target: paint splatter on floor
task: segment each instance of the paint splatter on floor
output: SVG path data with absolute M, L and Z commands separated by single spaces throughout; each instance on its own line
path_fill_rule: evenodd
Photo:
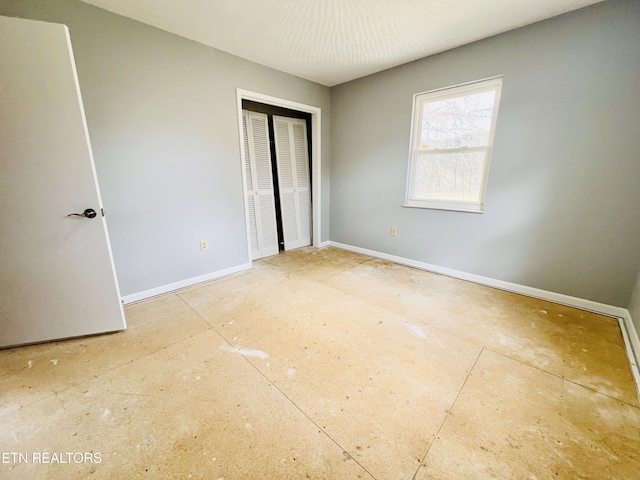
M 237 353 L 245 356 L 256 357 L 264 359 L 268 358 L 268 355 L 264 352 L 259 350 L 253 349 L 248 349 L 236 347 L 231 346 L 227 344 L 220 345 L 220 349 L 233 353 Z
M 405 327 L 414 335 L 420 338 L 426 339 L 428 337 L 425 333 L 419 326 L 406 322 Z

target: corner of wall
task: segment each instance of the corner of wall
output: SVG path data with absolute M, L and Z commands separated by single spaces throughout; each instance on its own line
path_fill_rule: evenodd
M 634 290 L 633 289 L 631 300 L 628 307 L 633 325 L 634 325 L 636 332 L 640 331 L 640 272 L 639 272 Z
M 636 383 L 636 385 L 638 392 L 638 397 L 640 400 L 640 339 L 630 311 L 628 311 L 624 317 L 619 319 L 620 325 L 624 339 L 631 370 Z
M 640 271 L 633 291 L 630 303 L 628 307 L 628 317 L 624 319 L 625 323 L 626 332 L 629 337 L 629 341 L 632 350 L 631 354 L 635 355 L 636 368 L 640 367 L 640 338 L 638 334 L 640 331 Z

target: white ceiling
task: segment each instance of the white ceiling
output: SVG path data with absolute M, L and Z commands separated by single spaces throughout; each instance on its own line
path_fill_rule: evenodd
M 383 70 L 595 3 L 602 0 L 179 0 L 82 0 L 85 2 L 244 58 L 324 85 L 331 86 Z

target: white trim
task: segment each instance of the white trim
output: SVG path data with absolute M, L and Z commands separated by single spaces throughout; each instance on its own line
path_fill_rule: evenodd
M 323 246 L 330 246 L 399 264 L 491 287 L 580 309 L 617 318 L 619 322 L 625 345 L 627 355 L 638 392 L 638 396 L 640 400 L 640 340 L 629 311 L 625 308 L 608 305 L 580 298 L 557 293 L 477 275 L 410 259 L 333 241 L 323 242 Z
M 241 173 L 243 188 L 243 197 L 245 216 L 245 223 L 247 247 L 247 257 L 250 263 L 253 261 L 253 254 L 251 246 L 251 237 L 250 239 L 251 232 L 249 208 L 247 196 L 247 183 L 245 163 L 246 163 L 246 155 L 244 143 L 244 130 L 242 108 L 242 96 L 237 92 L 237 107 L 239 112 L 238 117 L 239 131 L 240 151 L 241 155 L 240 157 L 242 165 L 241 166 Z
M 417 149 L 413 152 L 418 155 L 440 155 L 444 153 L 448 154 L 463 153 L 486 153 L 489 148 L 488 146 L 484 146 L 468 147 L 463 147 L 454 148 L 438 149 Z
M 625 343 L 627 354 L 630 364 L 632 374 L 635 380 L 638 393 L 638 397 L 640 400 L 640 340 L 636 329 L 629 311 L 627 310 L 626 315 L 619 319 L 620 326 Z
M 251 263 L 245 263 L 233 267 L 177 282 L 147 290 L 122 297 L 122 302 L 126 305 L 160 295 L 178 290 L 208 281 L 231 275 L 237 273 L 248 270 L 252 268 Z
M 441 210 L 462 212 L 483 214 L 484 206 L 482 203 L 478 203 L 454 201 L 446 201 L 436 200 L 432 201 L 426 200 L 417 200 L 409 199 L 400 206 L 407 208 L 417 208 Z
M 69 29 L 66 25 L 61 25 L 64 29 L 71 66 L 73 76 L 79 104 L 79 109 L 86 141 L 93 178 L 97 196 L 98 204 L 101 214 L 99 217 L 103 227 L 108 255 L 115 286 L 116 301 L 121 298 L 121 294 L 112 249 L 110 238 L 104 213 L 104 207 L 93 154 L 93 148 L 91 142 L 82 95 L 80 87 L 75 58 L 71 41 Z M 118 302 L 122 329 L 127 329 L 127 324 L 122 302 Z
M 484 91 L 490 91 L 492 86 L 503 81 L 504 75 L 497 75 L 494 76 L 462 83 L 450 86 L 442 87 L 415 94 L 414 97 L 425 95 L 428 95 L 432 98 L 439 98 L 443 99 L 450 98 L 454 98 L 458 96 L 458 92 L 462 92 L 470 90 L 483 92 Z
M 503 290 L 549 301 L 613 317 L 622 318 L 629 313 L 626 309 L 566 295 L 517 284 L 439 266 L 367 249 L 331 241 L 329 245 L 337 248 L 362 254 L 400 264 L 444 275 Z
M 497 122 L 498 112 L 503 82 L 503 76 L 496 76 L 490 78 L 425 92 L 414 94 L 413 101 L 408 165 L 404 207 L 434 209 L 475 213 L 482 213 L 488 180 L 492 149 Z M 489 137 L 486 145 L 479 147 L 471 147 L 432 149 L 421 149 L 420 145 L 423 104 L 442 101 L 451 98 L 456 98 L 470 94 L 487 92 L 494 91 L 495 93 Z M 482 168 L 482 176 L 478 201 L 459 203 L 437 198 L 429 199 L 417 197 L 417 184 L 418 155 L 438 155 L 465 152 L 485 152 Z
M 244 144 L 242 134 L 242 100 L 248 100 L 300 111 L 311 114 L 312 148 L 311 156 L 312 170 L 312 218 L 313 231 L 312 236 L 313 245 L 317 247 L 321 244 L 321 185 L 322 172 L 321 137 L 321 108 L 238 88 L 236 90 L 240 141 L 241 161 L 244 161 Z M 245 215 L 247 226 L 248 259 L 251 259 L 249 231 L 248 224 L 248 206 L 245 194 Z M 246 191 L 246 182 L 243 163 L 242 171 L 244 191 Z
M 635 357 L 635 365 L 640 368 L 640 339 L 637 331 L 633 322 L 629 311 L 627 311 L 625 315 L 621 319 L 623 320 L 623 324 L 625 331 L 626 339 L 629 344 L 630 353 Z

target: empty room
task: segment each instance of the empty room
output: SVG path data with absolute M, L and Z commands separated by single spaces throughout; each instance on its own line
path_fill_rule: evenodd
M 640 5 L 637 0 L 280 0 L 269 2 L 253 0 L 0 0 L 0 479 L 434 479 L 638 479 L 640 470 Z

